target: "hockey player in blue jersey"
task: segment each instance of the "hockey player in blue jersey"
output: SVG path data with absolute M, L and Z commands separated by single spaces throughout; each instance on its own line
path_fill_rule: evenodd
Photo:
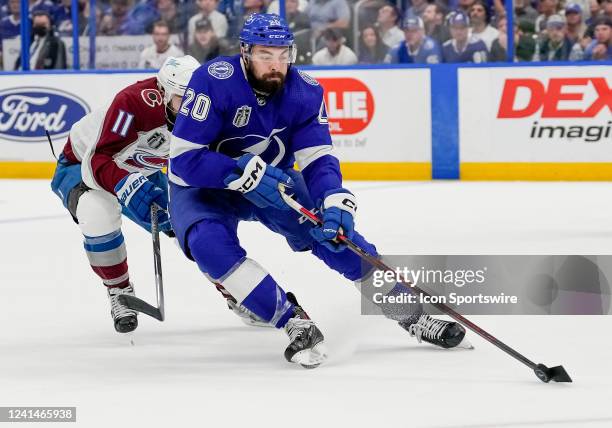
M 488 58 L 488 50 L 485 43 L 470 36 L 469 19 L 467 15 L 461 11 L 453 12 L 448 20 L 452 38 L 444 43 L 442 48 L 443 60 L 447 63 L 479 63 L 486 62 Z
M 403 28 L 405 40 L 390 50 L 385 59 L 385 63 L 407 63 L 434 64 L 442 62 L 442 56 L 440 47 L 437 41 L 429 37 L 425 36 L 425 30 L 423 20 L 417 16 L 407 16 L 403 22 Z
M 308 368 L 317 367 L 326 357 L 323 335 L 291 293 L 284 290 L 262 266 L 248 257 L 236 235 L 239 221 L 258 221 L 271 230 L 284 236 L 293 251 L 309 251 L 332 268 L 355 282 L 369 273 L 363 272 L 360 259 L 335 240 L 340 231 L 374 255 L 377 249 L 353 229 L 357 203 L 354 195 L 343 186 L 338 162 L 333 153 L 322 89 L 316 80 L 292 67 L 296 54 L 293 35 L 283 19 L 274 14 L 254 14 L 247 19 L 240 35 L 241 53 L 235 56 L 218 58 L 203 65 L 194 73 L 186 91 L 173 131 L 169 166 L 171 220 L 180 245 L 187 256 L 232 299 L 274 326 L 286 330 L 290 343 L 285 352 L 285 359 Z M 418 338 L 443 347 L 458 346 L 466 332 L 459 324 L 435 319 L 424 313 L 420 305 L 409 305 L 397 313 L 382 308 L 384 313 Z M 279 192 L 279 183 L 287 186 L 296 199 L 308 209 L 319 209 L 324 222 L 323 227 L 314 228 L 286 205 Z M 401 286 L 397 285 L 389 293 L 400 293 Z M 296 161 L 301 172 L 292 168 Z

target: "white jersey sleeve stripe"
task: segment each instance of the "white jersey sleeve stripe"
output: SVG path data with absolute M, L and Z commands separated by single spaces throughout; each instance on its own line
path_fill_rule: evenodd
M 125 122 L 120 134 L 124 138 L 127 134 L 129 127 L 133 121 L 134 115 L 129 113 L 126 113 L 127 115 Z
M 114 133 L 118 133 L 119 128 L 123 120 L 125 113 L 122 109 L 121 111 L 120 109 L 119 114 L 115 122 L 111 131 Z
M 330 145 L 322 145 L 320 146 L 308 147 L 297 151 L 294 153 L 296 161 L 300 170 L 304 170 L 307 166 L 316 160 L 326 155 L 333 155 L 333 147 Z
M 233 267 L 228 274 L 218 280 L 232 295 L 237 301 L 239 305 L 269 273 L 258 264 L 258 263 L 251 259 L 246 258 L 237 265 Z
M 208 147 L 208 145 L 203 145 L 192 142 L 181 138 L 174 135 L 171 136 L 170 151 L 170 159 L 177 157 L 187 152 L 192 150 L 196 150 Z

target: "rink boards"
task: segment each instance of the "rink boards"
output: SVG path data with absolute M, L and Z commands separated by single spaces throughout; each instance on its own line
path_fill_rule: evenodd
M 431 67 L 397 67 L 305 68 L 307 82 L 323 86 L 335 151 L 341 162 L 345 178 L 356 180 L 406 180 L 449 179 L 484 180 L 612 180 L 612 65 L 584 65 L 535 66 L 531 64 L 515 66 L 462 66 L 442 64 Z M 119 89 L 154 74 L 143 72 L 113 73 L 103 72 L 25 74 L 0 73 L 0 178 L 49 178 L 52 173 L 54 160 L 43 130 L 50 130 L 56 153 L 61 151 L 71 125 L 89 111 L 105 106 Z

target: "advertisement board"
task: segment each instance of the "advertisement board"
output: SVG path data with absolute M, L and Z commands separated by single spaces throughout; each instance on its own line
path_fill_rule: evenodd
M 612 77 L 610 66 L 568 66 L 557 67 L 459 68 L 459 130 L 461 179 L 612 179 Z
M 313 78 L 312 85 L 323 85 L 330 127 L 336 154 L 341 161 L 345 177 L 356 179 L 431 179 L 431 119 L 429 69 L 398 69 L 394 70 L 319 70 L 306 72 Z M 31 168 L 24 162 L 51 162 L 53 159 L 44 129 L 49 131 L 57 152 L 61 150 L 72 125 L 88 112 L 106 105 L 119 90 L 138 80 L 152 76 L 144 73 L 90 74 L 86 73 L 70 74 L 41 75 L 0 75 L 0 106 L 2 110 L 0 117 L 0 162 L 21 162 L 4 169 L 3 176 L 11 176 L 13 169 Z M 50 173 L 45 170 L 41 175 L 46 176 Z M 418 103 L 408 101 L 418 99 Z

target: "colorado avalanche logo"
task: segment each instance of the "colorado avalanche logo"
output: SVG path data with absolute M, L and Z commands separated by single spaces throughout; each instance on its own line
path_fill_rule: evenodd
M 211 149 L 229 156 L 233 158 L 237 158 L 246 153 L 250 153 L 261 156 L 265 160 L 272 158 L 272 161 L 268 162 L 271 166 L 277 166 L 286 154 L 286 149 L 282 140 L 278 135 L 286 129 L 286 127 L 279 129 L 273 129 L 268 137 L 255 134 L 249 134 L 244 136 L 229 138 L 220 142 Z
M 142 89 L 141 94 L 142 98 L 147 105 L 153 108 L 157 105 L 163 105 L 163 99 L 161 94 L 158 90 L 154 89 Z
M 167 163 L 167 157 L 161 157 L 155 154 L 141 150 L 137 150 L 132 156 L 131 158 L 125 160 L 125 163 L 134 167 L 141 169 L 150 170 L 154 170 L 156 171 L 162 169 Z
M 232 76 L 234 71 L 233 66 L 229 63 L 225 61 L 219 61 L 213 63 L 209 65 L 208 70 L 209 74 L 218 79 L 226 79 Z

